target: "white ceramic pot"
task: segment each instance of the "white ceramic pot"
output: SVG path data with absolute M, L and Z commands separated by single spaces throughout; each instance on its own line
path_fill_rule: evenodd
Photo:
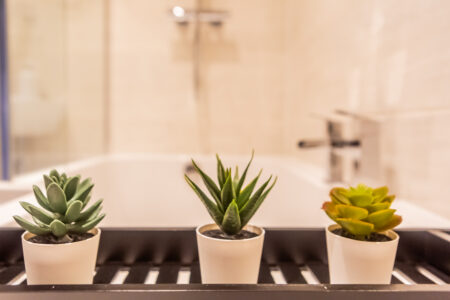
M 265 230 L 259 227 L 248 225 L 243 229 L 256 233 L 258 236 L 249 239 L 237 240 L 227 240 L 208 237 L 202 234 L 204 231 L 220 229 L 216 224 L 210 224 L 197 227 L 196 231 L 202 282 L 208 284 L 212 283 L 233 284 L 257 284 L 262 252 Z
M 34 235 L 28 232 L 22 233 L 22 243 L 26 274 L 28 284 L 92 284 L 95 268 L 99 242 L 100 234 L 100 229 L 95 228 L 90 231 L 94 236 L 85 240 L 72 243 L 58 244 L 41 244 L 28 241 Z
M 384 233 L 393 240 L 382 242 L 376 242 L 360 241 L 347 238 L 332 233 L 332 231 L 341 227 L 335 224 L 328 227 L 326 231 L 326 238 L 330 280 L 331 284 L 390 284 L 391 280 L 391 276 L 395 260 L 399 237 L 394 231 L 390 230 Z

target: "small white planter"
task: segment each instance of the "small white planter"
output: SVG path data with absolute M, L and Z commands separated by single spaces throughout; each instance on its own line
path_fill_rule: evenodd
M 259 270 L 265 233 L 264 229 L 255 226 L 247 225 L 244 229 L 248 231 L 256 233 L 258 236 L 249 239 L 237 240 L 227 240 L 208 237 L 202 234 L 204 231 L 220 229 L 216 224 L 210 224 L 197 227 L 196 231 L 202 282 L 208 284 L 212 283 L 233 284 L 256 284 L 258 279 Z
M 100 234 L 100 229 L 95 228 L 89 231 L 95 236 L 85 240 L 72 243 L 60 244 L 41 244 L 28 241 L 34 235 L 28 232 L 22 233 L 22 243 L 27 279 L 27 283 L 32 285 L 41 284 L 92 284 L 98 249 Z
M 347 238 L 337 235 L 331 232 L 340 226 L 335 224 L 328 227 L 326 231 L 326 238 L 330 279 L 331 284 L 390 284 L 399 238 L 399 237 L 394 231 L 390 230 L 384 233 L 393 240 L 382 242 L 376 242 L 360 241 Z

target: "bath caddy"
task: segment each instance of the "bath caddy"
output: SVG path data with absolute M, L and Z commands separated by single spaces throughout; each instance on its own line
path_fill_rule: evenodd
M 167 229 L 155 228 L 104 228 L 102 232 L 96 273 L 93 285 L 30 286 L 26 284 L 20 240 L 21 229 L 0 229 L 0 299 L 63 299 L 67 300 L 72 299 L 181 299 L 185 300 L 198 299 L 334 299 L 397 299 L 450 299 L 450 246 L 449 233 L 441 230 L 397 230 L 400 236 L 400 241 L 395 268 L 393 272 L 391 285 L 330 285 L 326 259 L 325 233 L 323 229 L 266 229 L 265 243 L 259 277 L 259 285 L 201 285 L 194 228 Z

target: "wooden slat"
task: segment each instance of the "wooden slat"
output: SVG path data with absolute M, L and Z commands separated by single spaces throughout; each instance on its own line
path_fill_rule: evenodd
M 128 275 L 124 281 L 124 284 L 143 284 L 150 270 L 151 265 L 149 264 L 144 264 L 142 265 L 135 265 L 131 267 Z
M 403 284 L 399 279 L 392 275 L 391 278 L 391 284 Z
M 96 274 L 94 278 L 94 284 L 109 284 L 120 267 L 119 265 L 104 265 L 99 267 Z
M 24 266 L 22 265 L 13 265 L 15 266 L 10 266 L 3 270 L 0 274 L 0 284 L 6 284 L 10 281 L 21 272 L 24 271 Z
M 330 282 L 329 275 L 328 266 L 323 263 L 319 262 L 308 262 L 306 265 L 308 266 L 317 278 L 321 284 L 322 283 L 325 284 Z
M 199 262 L 195 262 L 191 265 L 190 270 L 191 268 L 190 283 L 201 283 L 201 274 L 200 269 Z
M 180 268 L 180 265 L 175 263 L 168 263 L 160 266 L 159 270 L 159 274 L 156 283 L 158 284 L 167 283 L 174 284 L 177 282 L 178 272 Z
M 258 279 L 258 283 L 274 283 L 274 281 L 271 275 L 269 266 L 266 263 L 262 262 L 260 266 L 259 274 Z
M 306 284 L 306 280 L 304 278 L 301 274 L 299 268 L 295 263 L 291 262 L 284 262 L 279 264 L 279 267 L 282 272 L 285 279 L 288 284 Z

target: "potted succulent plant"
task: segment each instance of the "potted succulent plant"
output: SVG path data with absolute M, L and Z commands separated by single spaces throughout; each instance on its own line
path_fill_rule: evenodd
M 92 284 L 95 267 L 100 235 L 100 229 L 94 227 L 105 217 L 100 212 L 102 208 L 102 199 L 96 202 L 88 208 L 86 207 L 91 197 L 90 193 L 94 185 L 88 178 L 80 183 L 80 176 L 68 177 L 64 173 L 60 175 L 56 170 L 52 170 L 48 176 L 44 174 L 44 179 L 46 190 L 46 196 L 37 186 L 33 186 L 34 195 L 40 207 L 24 202 L 20 202 L 21 206 L 31 215 L 34 224 L 19 216 L 14 216 L 15 221 L 27 232 L 22 234 L 22 245 L 28 284 Z
M 264 229 L 256 226 L 247 225 L 250 220 L 267 196 L 276 182 L 277 177 L 269 187 L 272 175 L 253 193 L 262 171 L 248 185 L 244 186 L 244 182 L 250 165 L 253 159 L 253 154 L 243 173 L 240 177 L 237 166 L 233 177 L 231 168 L 225 168 L 217 154 L 217 184 L 199 168 L 195 161 L 191 161 L 195 169 L 201 177 L 213 200 L 212 200 L 185 174 L 185 179 L 206 207 L 215 224 L 209 224 L 197 227 L 196 231 L 202 283 L 242 283 L 253 284 L 257 282 L 264 238 Z
M 337 223 L 328 227 L 326 231 L 326 238 L 330 278 L 331 284 L 390 284 L 398 243 L 400 237 L 391 229 L 403 222 L 401 216 L 395 214 L 396 210 L 390 207 L 396 196 L 388 195 L 389 191 L 387 187 L 371 188 L 359 183 L 358 187 L 342 188 L 333 188 L 330 192 L 331 201 L 324 203 L 322 207 L 330 218 Z

